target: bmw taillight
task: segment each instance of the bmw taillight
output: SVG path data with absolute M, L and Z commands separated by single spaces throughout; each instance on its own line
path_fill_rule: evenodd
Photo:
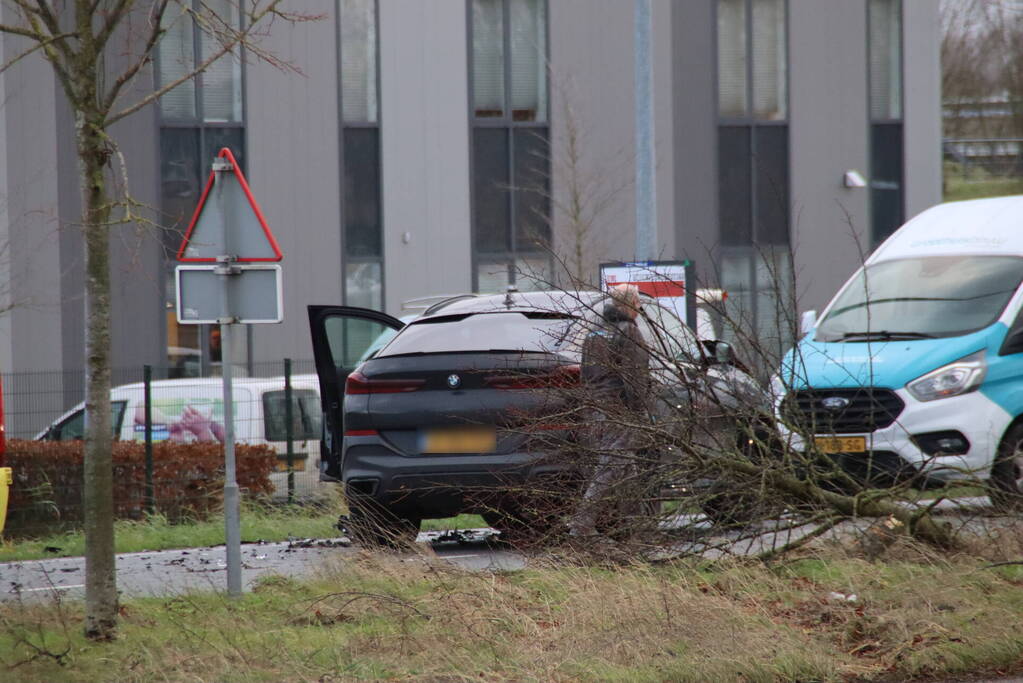
M 490 388 L 505 390 L 520 390 L 558 388 L 569 388 L 579 384 L 581 377 L 581 368 L 578 364 L 558 366 L 554 371 L 538 374 L 523 373 L 487 376 L 483 382 Z
M 421 379 L 370 379 L 357 370 L 348 375 L 345 388 L 345 395 L 403 393 L 416 391 L 425 384 L 425 380 Z

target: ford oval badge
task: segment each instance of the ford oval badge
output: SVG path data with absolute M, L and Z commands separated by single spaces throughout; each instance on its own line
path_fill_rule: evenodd
M 460 386 L 461 382 L 460 377 L 456 374 L 452 374 L 448 376 L 447 381 L 448 386 L 452 389 L 456 389 Z
M 831 412 L 837 412 L 845 408 L 850 404 L 850 400 L 846 398 L 838 396 L 831 396 L 821 400 L 822 407 Z

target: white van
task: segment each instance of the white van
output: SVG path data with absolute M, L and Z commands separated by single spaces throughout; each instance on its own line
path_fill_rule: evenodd
M 781 421 L 797 428 L 796 441 L 812 438 L 818 451 L 829 454 L 848 471 L 925 485 L 968 479 L 989 479 L 992 502 L 1003 509 L 1023 508 L 1023 325 L 1023 195 L 949 203 L 936 206 L 916 216 L 880 245 L 817 318 L 810 311 L 803 322 L 805 335 L 784 360 L 775 385 Z
M 224 440 L 222 379 L 218 378 L 188 378 L 152 381 L 152 432 L 154 442 L 167 440 L 183 443 Z M 286 451 L 286 410 L 284 377 L 269 378 L 237 378 L 233 380 L 235 443 L 271 445 L 278 454 L 277 471 L 270 476 L 275 486 L 275 497 L 287 496 Z M 321 435 L 321 411 L 317 375 L 293 375 L 292 380 L 293 402 L 293 443 L 296 496 L 312 495 L 319 486 L 319 446 Z M 112 424 L 115 438 L 124 441 L 143 441 L 145 437 L 144 383 L 117 386 L 111 390 Z M 36 436 L 37 440 L 65 441 L 84 438 L 84 403 L 80 403 Z

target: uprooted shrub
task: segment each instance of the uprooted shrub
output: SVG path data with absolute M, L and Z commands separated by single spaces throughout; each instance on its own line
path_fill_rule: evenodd
M 6 465 L 12 468 L 14 477 L 9 507 L 8 532 L 15 533 L 33 528 L 82 522 L 83 442 L 54 442 L 10 440 L 7 447 Z M 221 506 L 224 475 L 223 447 L 219 444 L 205 443 L 181 444 L 162 442 L 153 446 L 153 482 L 155 511 L 173 520 L 203 517 Z M 146 482 L 145 445 L 138 442 L 113 442 L 114 516 L 123 519 L 139 519 L 146 511 Z M 276 453 L 267 445 L 236 445 L 237 481 L 244 495 L 257 496 L 272 493 L 273 487 L 269 477 L 276 461 Z
M 871 519 L 886 523 L 885 543 L 902 534 L 946 550 L 956 544 L 952 527 L 933 516 L 930 504 L 906 505 L 903 500 L 913 486 L 911 481 L 878 482 L 873 475 L 859 476 L 816 447 L 812 430 L 799 422 L 783 423 L 774 409 L 779 395 L 759 375 L 715 344 L 702 344 L 689 330 L 680 328 L 655 301 L 646 301 L 636 320 L 648 329 L 643 344 L 648 363 L 616 367 L 619 358 L 613 353 L 593 366 L 627 385 L 637 380 L 635 406 L 583 379 L 587 368 L 570 365 L 584 360 L 586 340 L 607 328 L 604 298 L 589 290 L 552 300 L 550 315 L 567 322 L 552 331 L 542 369 L 515 368 L 520 377 L 504 383 L 521 397 L 499 420 L 498 429 L 514 434 L 520 450 L 543 455 L 535 469 L 573 475 L 519 482 L 512 471 L 502 497 L 482 488 L 471 493 L 480 498 L 485 519 L 510 539 L 534 540 L 562 534 L 576 523 L 584 532 L 613 540 L 621 551 L 627 543 L 645 553 L 696 554 L 733 551 L 769 557 L 797 548 L 848 520 Z M 746 352 L 760 357 L 748 367 L 772 367 L 769 350 L 747 331 Z M 724 309 L 719 313 L 734 330 L 743 330 L 742 320 L 729 320 Z M 802 436 L 805 446 L 798 449 L 794 435 Z

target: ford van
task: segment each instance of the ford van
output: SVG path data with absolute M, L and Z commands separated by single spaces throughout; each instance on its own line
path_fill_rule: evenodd
M 920 488 L 962 481 L 987 480 L 992 503 L 1003 509 L 1019 509 L 1023 470 L 1023 239 L 1023 196 L 945 203 L 920 213 L 881 244 L 852 276 L 817 318 L 812 312 L 804 316 L 804 337 L 784 358 L 774 386 L 779 417 L 799 450 L 810 446 L 834 459 L 845 471 L 871 483 L 907 482 Z
M 153 381 L 151 385 L 152 405 L 152 437 L 154 441 L 175 441 L 181 443 L 224 440 L 222 379 L 218 378 L 190 378 Z M 276 496 L 287 495 L 286 452 L 286 403 L 283 377 L 270 378 L 237 378 L 233 379 L 235 442 L 246 444 L 268 444 L 279 454 L 276 470 L 271 476 Z M 319 443 L 321 436 L 321 417 L 318 381 L 315 375 L 293 375 L 292 380 L 293 464 L 296 492 L 307 495 L 319 486 Z M 112 422 L 115 440 L 143 441 L 145 437 L 144 383 L 136 383 L 114 387 L 111 391 Z M 84 404 L 80 403 L 37 435 L 36 439 L 63 441 L 84 438 L 85 421 Z

